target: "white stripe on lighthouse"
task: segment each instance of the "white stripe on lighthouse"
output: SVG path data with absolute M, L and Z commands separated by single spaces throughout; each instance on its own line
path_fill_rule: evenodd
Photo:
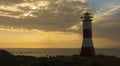
M 91 38 L 84 38 L 83 40 L 82 47 L 93 47 L 93 42 Z

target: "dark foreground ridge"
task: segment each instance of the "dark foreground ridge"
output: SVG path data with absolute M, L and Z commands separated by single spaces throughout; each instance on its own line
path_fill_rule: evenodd
M 69 56 L 65 56 L 49 57 L 40 57 L 24 56 L 15 56 L 12 54 L 4 50 L 0 50 L 0 66 L 120 66 L 120 59 L 116 57 L 112 56 L 106 56 L 100 55 L 93 57 L 81 57 L 78 55 Z

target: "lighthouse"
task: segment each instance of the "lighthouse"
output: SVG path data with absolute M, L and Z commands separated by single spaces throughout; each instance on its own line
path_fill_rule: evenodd
M 95 52 L 92 39 L 92 15 L 91 17 L 90 13 L 86 12 L 83 17 L 81 17 L 83 20 L 82 19 L 83 23 L 83 40 L 81 50 L 80 56 L 87 56 L 87 57 L 91 56 L 95 56 Z

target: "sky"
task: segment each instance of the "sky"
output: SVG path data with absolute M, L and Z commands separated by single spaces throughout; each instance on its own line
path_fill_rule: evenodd
M 120 48 L 120 34 L 120 8 L 120 0 L 0 0 L 0 48 L 81 48 L 83 38 L 82 37 L 82 21 L 80 18 L 86 11 L 90 12 L 93 17 L 93 30 L 93 35 L 94 47 L 97 48 Z

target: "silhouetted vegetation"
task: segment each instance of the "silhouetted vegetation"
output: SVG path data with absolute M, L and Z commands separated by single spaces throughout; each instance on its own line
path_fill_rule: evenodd
M 120 66 L 120 59 L 116 57 L 112 56 L 105 56 L 102 54 L 103 55 L 98 55 L 94 57 L 80 57 L 79 55 L 65 56 L 61 56 L 51 57 L 53 56 L 45 57 L 40 57 L 24 56 L 15 56 L 6 51 L 2 50 L 0 50 L 0 66 Z

